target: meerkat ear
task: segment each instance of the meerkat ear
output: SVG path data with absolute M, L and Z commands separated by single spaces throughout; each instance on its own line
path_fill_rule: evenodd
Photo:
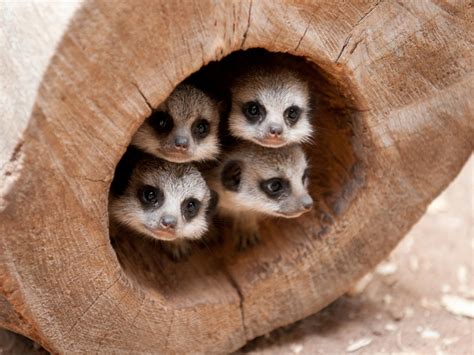
M 227 97 L 225 98 L 221 98 L 217 100 L 217 106 L 220 117 L 228 117 L 229 112 L 230 114 L 231 104 L 230 95 L 231 95 L 229 90 L 229 93 Z
M 236 192 L 238 191 L 240 186 L 242 169 L 241 166 L 242 162 L 233 160 L 235 161 L 230 161 L 226 163 L 222 170 L 221 177 L 221 181 L 224 187 L 228 190 Z
M 124 154 L 118 164 L 115 173 L 113 181 L 111 185 L 111 189 L 113 194 L 118 195 L 122 195 L 125 191 L 128 185 L 133 173 L 135 167 L 139 161 L 146 153 L 143 153 L 139 150 L 132 146 L 130 146 Z

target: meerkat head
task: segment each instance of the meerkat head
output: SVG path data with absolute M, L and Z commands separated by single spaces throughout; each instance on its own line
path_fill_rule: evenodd
M 112 221 L 140 233 L 156 239 L 171 241 L 179 238 L 194 239 L 201 238 L 208 228 L 208 220 L 207 215 L 211 207 L 212 195 L 200 172 L 192 164 L 178 164 L 165 161 L 143 153 L 139 160 L 131 163 L 121 162 L 116 173 L 116 179 L 120 180 L 113 187 L 109 204 L 109 211 Z
M 143 124 L 132 139 L 132 144 L 146 152 L 169 161 L 179 163 L 212 159 L 216 157 L 219 152 L 218 130 L 219 120 L 219 110 L 218 103 L 198 88 L 188 84 L 179 84 L 165 102 L 161 104 Z
M 297 217 L 312 209 L 313 201 L 307 190 L 309 175 L 308 163 L 301 147 L 296 144 L 278 149 L 267 148 L 246 143 L 242 143 L 224 158 L 222 164 L 218 169 L 218 173 L 214 177 L 214 181 L 210 180 L 211 187 L 216 189 L 219 194 L 220 206 L 227 211 L 254 211 L 262 214 L 288 218 Z
M 233 136 L 247 140 L 266 147 L 277 148 L 293 143 L 305 143 L 311 138 L 312 128 L 310 120 L 310 112 L 311 98 L 308 84 L 295 72 L 289 69 L 277 67 L 252 66 L 249 70 L 235 79 L 230 88 L 232 96 L 232 105 L 229 117 L 229 131 Z

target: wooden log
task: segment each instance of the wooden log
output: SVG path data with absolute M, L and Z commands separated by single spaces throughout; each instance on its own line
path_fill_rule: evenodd
M 426 206 L 456 175 L 473 150 L 473 121 L 472 10 L 467 1 L 454 3 L 442 0 L 406 1 L 344 1 L 335 6 L 333 2 L 207 1 L 149 1 L 133 2 L 83 2 L 53 8 L 49 4 L 0 5 L 0 73 L 0 130 L 0 326 L 27 335 L 53 352 L 133 351 L 140 352 L 234 351 L 248 340 L 320 310 L 347 290 L 351 284 L 384 258 L 425 211 Z M 205 65 L 241 49 L 260 48 L 304 57 L 311 63 L 314 88 L 321 98 L 315 115 L 316 145 L 307 147 L 313 163 L 312 193 L 320 206 L 302 220 L 265 223 L 262 244 L 244 253 L 234 253 L 228 245 L 200 251 L 188 261 L 175 265 L 154 256 L 148 247 L 125 240 L 113 249 L 108 236 L 107 195 L 116 165 L 139 125 L 179 82 Z

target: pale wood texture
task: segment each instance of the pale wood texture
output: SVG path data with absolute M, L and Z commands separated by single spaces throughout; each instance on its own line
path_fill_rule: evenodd
M 145 351 L 231 351 L 243 345 L 246 340 L 316 312 L 342 294 L 358 278 L 385 257 L 423 213 L 428 203 L 454 178 L 473 149 L 473 17 L 470 2 L 428 1 L 342 1 L 335 6 L 333 1 L 252 1 L 144 1 L 116 2 L 98 1 L 78 3 L 64 11 L 48 12 L 32 5 L 36 15 L 7 3 L 0 5 L 1 35 L 0 180 L 0 325 L 34 339 L 51 351 Z M 320 104 L 315 120 L 319 128 L 315 145 L 308 148 L 313 161 L 312 193 L 320 205 L 313 213 L 298 221 L 265 223 L 263 244 L 244 253 L 234 253 L 228 245 L 198 251 L 187 263 L 173 264 L 154 256 L 152 248 L 125 240 L 113 249 L 108 237 L 107 196 L 114 169 L 137 127 L 180 81 L 210 61 L 217 60 L 237 50 L 258 47 L 304 56 L 314 63 L 314 90 L 320 92 Z M 41 61 L 32 60 L 41 52 Z

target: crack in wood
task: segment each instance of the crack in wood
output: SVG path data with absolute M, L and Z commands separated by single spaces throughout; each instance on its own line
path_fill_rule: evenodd
M 94 300 L 85 310 L 79 318 L 75 321 L 71 327 L 66 333 L 66 337 L 69 337 L 76 327 L 87 314 L 89 311 L 102 297 L 104 295 L 113 287 L 117 284 L 120 279 L 119 275 L 110 285 L 97 296 Z M 71 339 L 71 343 L 69 344 L 67 348 L 70 349 L 75 340 L 76 339 Z
M 245 320 L 245 315 L 243 307 L 244 297 L 240 287 L 237 282 L 228 271 L 225 267 L 222 268 L 223 274 L 226 277 L 230 284 L 235 290 L 236 291 L 239 298 L 239 306 L 242 329 L 244 340 L 247 341 L 247 330 Z
M 358 27 L 375 9 L 385 0 L 378 0 L 376 4 L 365 13 L 356 23 L 353 27 L 349 34 L 346 38 L 342 47 L 334 63 L 338 63 L 348 44 L 351 38 L 356 27 Z M 355 48 L 362 40 L 361 38 L 355 45 L 355 46 L 350 52 L 351 55 L 355 50 Z
M 344 43 L 335 61 L 335 63 L 338 63 L 339 60 L 348 44 L 352 36 L 352 31 L 346 38 Z
M 152 106 L 145 95 L 144 94 L 141 90 L 139 86 L 135 83 L 132 82 L 132 84 L 137 90 L 139 94 L 143 99 L 151 111 L 153 111 L 153 107 Z
M 247 37 L 251 22 L 251 16 L 252 12 L 253 0 L 250 0 L 248 16 L 247 24 L 245 32 L 244 32 L 242 41 L 240 47 L 243 48 Z
M 106 330 L 101 337 L 97 340 L 98 346 L 96 350 L 96 353 L 100 354 L 101 352 L 102 345 L 104 344 L 106 339 L 108 339 L 109 335 L 113 334 L 117 332 L 118 331 L 113 329 L 110 331 L 106 331 L 110 329 L 106 329 Z M 135 322 L 141 312 L 144 303 L 144 299 L 143 298 L 139 306 L 137 312 L 130 323 L 130 328 L 134 327 L 135 326 Z M 124 299 L 126 299 L 128 295 L 125 291 L 123 295 L 117 303 L 119 305 L 123 304 Z
M 176 317 L 176 314 L 173 312 L 169 325 L 165 339 L 164 349 L 167 349 L 163 352 L 165 353 L 169 353 L 169 346 L 170 346 L 169 342 L 169 338 L 171 334 L 172 328 L 173 325 Z
M 405 37 L 405 39 L 393 49 L 388 53 L 382 56 L 372 59 L 368 62 L 362 64 L 369 65 L 384 60 L 394 52 L 402 48 L 407 44 L 409 44 L 412 39 L 416 34 L 421 32 L 426 31 L 425 26 L 436 19 L 440 15 L 434 15 L 434 16 L 421 24 L 418 29 L 412 32 L 407 35 L 406 33 L 402 33 L 398 35 L 387 43 L 386 42 L 385 47 L 388 47 L 396 41 L 400 39 L 401 37 Z M 360 67 L 361 63 L 360 63 L 351 70 L 354 72 Z M 362 39 L 358 42 L 360 42 L 364 39 Z M 352 53 L 355 49 L 350 52 Z M 356 43 L 356 47 L 357 45 L 359 43 Z
M 78 179 L 84 180 L 95 183 L 109 184 L 112 181 L 104 179 L 92 178 L 87 176 L 79 175 L 71 175 L 71 177 Z
M 311 26 L 312 20 L 313 19 L 310 19 L 303 33 L 294 50 L 296 52 L 299 48 L 308 31 L 309 27 Z

